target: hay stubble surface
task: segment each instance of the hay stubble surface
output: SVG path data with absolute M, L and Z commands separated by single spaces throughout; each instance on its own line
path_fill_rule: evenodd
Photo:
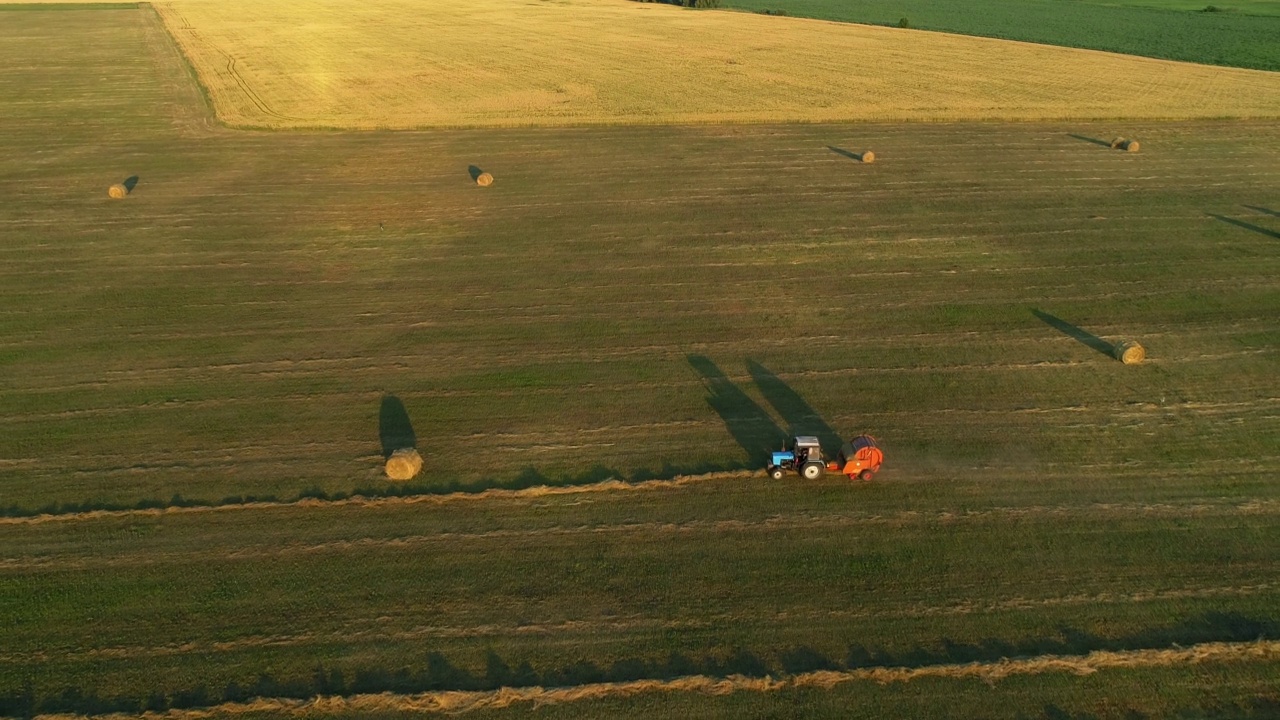
M 1098 52 L 936 33 L 729 12 L 696 12 L 666 5 L 612 0 L 380 0 L 358 3 L 335 0 L 286 0 L 264 3 L 241 0 L 172 0 L 155 4 L 210 91 L 220 119 L 234 126 L 374 128 L 775 121 L 1259 117 L 1280 117 L 1280 74 L 1185 64 Z
M 264 675 L 310 683 L 319 664 L 344 675 L 422 667 L 430 650 L 483 677 L 489 650 L 514 669 L 526 661 L 545 674 L 586 660 L 603 668 L 749 650 L 774 669 L 805 665 L 788 654 L 804 647 L 839 666 L 881 648 L 876 666 L 900 665 L 923 652 L 952 660 L 1005 643 L 1052 654 L 1115 638 L 1152 651 L 1211 640 L 1253 640 L 1275 626 L 1280 538 L 1276 308 L 1280 138 L 1274 123 L 1127 123 L 532 129 L 414 133 L 240 133 L 208 127 L 198 98 L 155 16 L 129 10 L 5 15 L 0 32 L 0 104 L 10 110 L 0 148 L 0 507 L 204 498 L 385 487 L 378 415 L 388 393 L 400 399 L 425 462 L 419 488 L 475 483 L 509 490 L 417 501 L 264 504 L 219 510 L 102 512 L 0 523 L 0 701 L 25 692 L 58 699 L 70 688 L 127 697 L 250 686 Z M 1274 687 L 1274 660 L 1247 660 L 1004 680 L 1008 716 L 1040 714 L 1051 701 L 1079 715 L 1114 697 L 1146 715 L 1176 716 L 1210 683 L 1223 698 L 1251 698 Z M 815 717 L 980 714 L 991 707 L 987 685 L 920 679 L 898 688 L 851 682 L 829 691 L 657 699 L 594 707 L 598 715 L 655 715 L 674 702 L 737 717 L 812 701 Z M 889 456 L 877 483 L 772 481 L 749 471 L 786 431 L 876 434 Z M 1131 368 L 1032 314 L 1037 309 L 1110 343 L 1139 337 L 1151 359 Z M 119 203 L 102 191 L 128 168 L 147 189 Z M 609 476 L 666 477 L 682 471 L 704 474 L 679 482 L 589 484 Z M 1143 153 L 1114 152 L 1099 138 L 1142 137 Z M 545 479 L 581 482 L 584 491 L 517 490 Z M 876 148 L 879 161 L 866 167 L 830 148 Z M 482 193 L 466 174 L 475 163 L 502 179 Z

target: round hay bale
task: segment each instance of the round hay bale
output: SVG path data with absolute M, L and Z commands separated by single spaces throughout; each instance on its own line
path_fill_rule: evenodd
M 403 448 L 393 452 L 386 462 L 385 469 L 386 474 L 390 479 L 400 481 L 410 480 L 420 472 L 423 465 L 423 460 L 417 451 L 412 448 Z
M 1118 137 L 1113 139 L 1110 143 L 1110 147 L 1113 149 L 1117 149 L 1122 148 L 1125 143 L 1127 142 L 1125 138 Z
M 128 190 L 124 184 L 114 184 L 109 187 L 108 192 L 109 197 L 113 199 L 124 199 L 128 194 Z
M 481 172 L 476 178 L 477 185 L 484 187 L 490 186 L 493 182 L 493 176 L 487 172 Z
M 1140 143 L 1135 140 L 1129 140 L 1124 143 L 1124 150 L 1131 153 L 1138 152 L 1140 149 Z
M 1135 341 L 1124 341 L 1114 345 L 1116 358 L 1120 360 L 1125 364 L 1140 364 L 1145 358 L 1145 348 Z
M 875 163 L 875 156 L 874 152 L 870 151 L 865 151 L 861 156 L 861 163 Z

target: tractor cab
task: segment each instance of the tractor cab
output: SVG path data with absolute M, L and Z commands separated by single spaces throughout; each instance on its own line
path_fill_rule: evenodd
M 791 449 L 785 449 L 772 453 L 768 473 L 774 479 L 781 479 L 786 471 L 794 470 L 807 479 L 816 479 L 822 476 L 826 468 L 818 438 L 814 436 L 796 436 L 791 443 Z

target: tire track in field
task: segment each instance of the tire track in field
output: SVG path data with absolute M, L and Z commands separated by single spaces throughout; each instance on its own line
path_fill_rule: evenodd
M 1204 643 L 1186 647 L 1125 651 L 1095 651 L 1081 656 L 1051 655 L 997 661 L 936 665 L 914 668 L 884 666 L 841 671 L 824 670 L 779 677 L 754 678 L 738 675 L 722 678 L 700 675 L 671 679 L 587 684 L 556 688 L 530 687 L 505 687 L 491 691 L 438 691 L 414 694 L 379 693 L 348 696 L 319 696 L 305 700 L 281 698 L 260 699 L 241 703 L 225 703 L 207 708 L 169 711 L 158 716 L 172 720 L 196 720 L 260 713 L 300 717 L 322 713 L 376 716 L 389 713 L 446 714 L 456 715 L 474 711 L 595 701 L 658 694 L 693 694 L 723 696 L 744 692 L 769 693 L 800 689 L 832 690 L 847 683 L 868 682 L 884 685 L 926 679 L 980 680 L 992 684 L 1013 676 L 1049 674 L 1090 675 L 1106 670 L 1275 661 L 1280 655 L 1280 641 L 1260 640 L 1249 642 Z M 108 717 L 75 715 L 60 718 Z
M 197 58 L 198 53 L 188 52 L 187 44 L 177 39 L 181 33 L 197 44 L 203 44 L 226 60 L 225 75 L 231 78 L 241 92 L 257 109 L 261 113 L 269 117 L 286 121 L 305 122 L 304 119 L 284 115 L 272 109 L 244 79 L 236 68 L 236 58 L 201 35 L 181 13 L 170 4 L 163 3 L 153 7 L 175 41 L 175 46 L 193 68 L 200 68 Z M 215 77 L 222 74 L 214 70 L 210 73 Z

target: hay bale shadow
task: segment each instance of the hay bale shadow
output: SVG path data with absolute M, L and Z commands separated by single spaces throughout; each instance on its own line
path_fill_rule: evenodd
M 1233 218 L 1213 213 L 1206 213 L 1208 216 L 1218 220 L 1262 235 L 1274 239 L 1280 239 L 1280 233 L 1268 229 L 1257 225 Z
M 379 417 L 379 433 L 382 452 L 384 460 L 388 460 L 396 450 L 408 448 L 416 448 L 416 435 L 406 409 L 402 402 L 395 395 L 385 395 L 381 402 Z
M 867 151 L 860 154 L 834 146 L 828 145 L 826 147 L 831 151 L 835 153 L 862 163 L 869 163 L 874 162 L 875 156 L 873 152 Z
M 470 165 L 468 169 L 473 182 L 478 186 L 483 187 L 487 187 L 493 184 L 493 176 L 489 173 L 474 165 Z
M 1271 209 L 1258 206 L 1248 205 L 1243 205 L 1245 208 L 1275 217 L 1280 217 L 1280 211 L 1271 210 Z
M 1114 358 L 1116 350 L 1113 344 L 1059 318 L 1038 309 L 1032 309 L 1031 313 L 1042 321 L 1066 335 L 1107 356 Z
M 1102 147 L 1111 148 L 1114 146 L 1109 142 L 1101 139 L 1072 133 L 1068 133 L 1069 137 L 1101 146 Z
M 108 195 L 113 199 L 122 199 L 131 194 L 139 179 L 137 174 L 126 179 L 122 182 L 111 185 L 108 189 Z

